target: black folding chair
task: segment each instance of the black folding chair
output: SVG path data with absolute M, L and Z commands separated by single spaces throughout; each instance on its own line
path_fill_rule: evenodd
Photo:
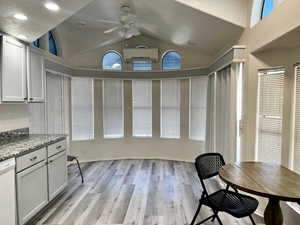
M 221 154 L 217 153 L 206 153 L 208 154 L 203 154 L 197 157 L 195 163 L 196 168 L 203 190 L 202 195 L 199 201 L 199 204 L 193 219 L 190 225 L 194 225 L 194 224 L 202 206 L 203 205 L 207 206 L 212 209 L 213 215 L 196 224 L 199 225 L 209 220 L 214 221 L 216 218 L 220 225 L 223 225 L 221 220 L 218 214 L 220 212 L 225 212 L 237 218 L 240 218 L 249 216 L 250 219 L 253 225 L 256 225 L 251 215 L 254 213 L 258 205 L 258 201 L 250 196 L 239 194 L 237 190 L 229 191 L 229 185 L 227 185 L 226 189 L 221 189 L 209 195 L 205 185 L 204 180 L 217 176 L 221 167 L 225 165 L 225 162 Z
M 67 157 L 67 161 L 70 161 L 71 162 L 75 160 L 77 164 L 80 174 L 82 181 L 83 184 L 84 182 L 84 180 L 81 168 L 78 160 L 77 157 L 69 155 Z

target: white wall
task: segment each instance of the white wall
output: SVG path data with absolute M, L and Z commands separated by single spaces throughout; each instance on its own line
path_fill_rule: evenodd
M 0 104 L 0 132 L 5 131 L 16 129 L 20 128 L 29 127 L 29 115 L 28 106 L 25 104 Z

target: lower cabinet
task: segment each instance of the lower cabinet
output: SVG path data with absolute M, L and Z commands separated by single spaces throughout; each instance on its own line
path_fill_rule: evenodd
M 67 179 L 66 154 L 66 150 L 62 152 L 48 158 L 48 174 L 49 190 L 48 194 L 49 198 L 49 202 L 50 201 L 58 195 L 67 185 Z
M 23 225 L 41 210 L 48 203 L 47 188 L 47 166 L 45 160 L 21 172 L 17 173 L 17 186 L 18 208 L 18 217 L 19 225 Z

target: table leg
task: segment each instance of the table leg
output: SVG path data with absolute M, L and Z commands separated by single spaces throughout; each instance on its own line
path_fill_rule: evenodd
M 264 213 L 264 220 L 266 225 L 283 225 L 283 217 L 279 202 L 279 200 L 278 199 L 270 198 L 267 206 Z

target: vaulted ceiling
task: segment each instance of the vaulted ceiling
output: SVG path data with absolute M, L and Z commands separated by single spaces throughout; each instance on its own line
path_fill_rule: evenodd
M 16 36 L 20 34 L 24 34 L 28 37 L 28 41 L 32 41 L 56 26 L 56 32 L 61 41 L 62 49 L 67 51 L 67 55 L 74 55 L 89 51 L 94 51 L 122 41 L 118 30 L 105 35 L 104 31 L 119 25 L 120 17 L 120 7 L 125 4 L 130 6 L 131 13 L 136 15 L 136 25 L 142 34 L 164 42 L 171 43 L 185 48 L 196 49 L 208 55 L 214 55 L 219 51 L 229 44 L 238 39 L 247 23 L 248 0 L 228 0 L 224 1 L 216 0 L 109 0 L 77 0 L 67 1 L 59 0 L 55 1 L 61 6 L 60 12 L 49 12 L 44 8 L 41 0 L 28 0 L 24 1 L 14 0 L 0 0 L 0 29 L 5 32 Z M 21 22 L 14 19 L 13 14 L 17 12 L 22 12 L 29 16 L 28 21 Z

